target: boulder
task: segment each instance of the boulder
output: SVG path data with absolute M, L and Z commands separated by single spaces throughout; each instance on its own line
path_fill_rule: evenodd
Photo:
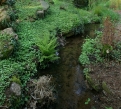
M 3 59 L 8 58 L 13 51 L 14 49 L 15 43 L 18 39 L 18 35 L 15 33 L 14 32 L 12 28 L 6 28 L 8 29 L 4 29 L 4 30 L 0 32 L 0 59 Z
M 8 25 L 11 21 L 10 20 L 10 16 L 8 14 L 7 10 L 3 7 L 1 7 L 0 10 L 0 30 L 5 28 L 9 26 Z
M 40 0 L 41 6 L 42 6 L 42 10 L 37 10 L 36 13 L 37 18 L 44 18 L 46 14 L 46 13 L 50 6 L 49 5 L 46 1 L 42 0 Z
M 0 5 L 4 4 L 7 0 L 0 0 Z
M 44 0 L 40 0 L 41 5 L 44 11 L 46 12 L 49 8 L 50 7 L 48 3 L 45 1 Z
M 21 94 L 21 89 L 20 85 L 14 82 L 13 82 L 10 87 L 11 94 L 12 93 L 16 95 L 14 96 L 20 96 Z

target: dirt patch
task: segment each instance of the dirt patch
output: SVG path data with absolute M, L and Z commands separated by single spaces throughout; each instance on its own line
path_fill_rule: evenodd
M 102 83 L 105 82 L 107 87 L 109 88 L 107 89 L 111 92 L 110 94 L 103 90 L 101 92 L 98 96 L 99 98 L 100 109 L 104 109 L 106 107 L 112 107 L 114 109 L 120 109 L 121 105 L 121 86 L 120 88 L 121 84 L 121 64 L 119 63 L 113 62 L 114 61 L 110 62 L 106 62 L 98 65 L 91 65 L 90 67 L 91 71 L 90 76 L 94 81 L 96 84 L 100 84 L 101 87 L 102 85 Z

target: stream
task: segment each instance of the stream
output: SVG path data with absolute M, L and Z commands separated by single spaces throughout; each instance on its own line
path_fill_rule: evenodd
M 67 44 L 63 47 L 61 49 L 59 53 L 60 57 L 58 64 L 54 65 L 52 65 L 47 69 L 40 72 L 42 74 L 48 74 L 53 75 L 54 78 L 56 78 L 56 85 L 58 92 L 57 103 L 55 109 L 96 109 L 97 105 L 97 98 L 95 94 L 90 91 L 87 87 L 84 77 L 83 72 L 83 67 L 79 64 L 79 60 L 78 59 L 81 53 L 81 47 L 83 43 L 84 39 L 85 38 L 81 36 L 83 35 L 76 35 L 78 36 L 74 36 L 66 38 L 66 40 Z M 91 32 L 93 38 L 94 34 L 94 32 L 96 27 L 99 27 L 97 26 L 93 28 L 93 30 L 88 31 L 87 29 L 86 34 L 86 35 L 90 35 Z M 90 100 L 86 105 L 85 103 L 89 98 Z

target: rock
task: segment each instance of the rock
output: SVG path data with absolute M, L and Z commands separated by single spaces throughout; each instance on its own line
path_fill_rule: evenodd
M 6 1 L 7 0 L 0 0 L 0 5 L 4 4 Z
M 78 95 L 82 94 L 86 89 L 86 85 L 84 80 L 84 76 L 81 68 L 80 65 L 77 65 L 76 69 L 75 80 L 74 88 L 74 92 Z
M 21 89 L 20 85 L 14 82 L 13 82 L 10 87 L 11 94 L 12 93 L 16 95 L 16 96 L 20 96 L 21 94 Z
M 40 0 L 41 6 L 42 6 L 42 10 L 37 10 L 36 13 L 37 18 L 44 18 L 46 14 L 46 13 L 50 6 L 49 5 L 46 1 L 42 0 Z
M 6 28 L 8 29 L 4 29 L 4 30 L 0 32 L 0 59 L 4 59 L 9 57 L 13 51 L 17 40 L 18 40 L 18 35 L 15 33 L 14 32 L 12 28 Z
M 3 34 L 9 35 L 16 40 L 18 40 L 18 36 L 14 31 L 12 28 L 7 28 L 1 31 L 2 35 Z
M 40 0 L 41 5 L 44 11 L 46 12 L 49 8 L 50 7 L 48 3 L 45 1 L 44 0 Z
M 37 11 L 36 14 L 38 18 L 44 18 L 44 13 L 45 15 L 44 10 L 39 10 L 41 11 Z
M 3 7 L 1 7 L 0 10 L 0 29 L 3 29 L 9 26 L 7 25 L 11 22 L 10 17 L 8 14 L 7 10 Z

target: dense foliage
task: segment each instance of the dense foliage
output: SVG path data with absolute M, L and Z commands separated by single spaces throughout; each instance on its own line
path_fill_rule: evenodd
M 117 15 L 116 18 L 113 12 L 113 11 L 98 9 L 96 9 L 100 11 L 98 13 L 95 8 L 92 12 L 81 9 L 76 8 L 73 4 L 67 1 L 67 2 L 64 1 L 54 0 L 54 5 L 51 5 L 49 11 L 48 9 L 47 14 L 44 19 L 40 19 L 36 17 L 36 12 L 38 9 L 42 9 L 40 4 L 36 3 L 33 1 L 29 0 L 21 1 L 17 0 L 15 6 L 13 7 L 15 11 L 16 14 L 18 14 L 18 18 L 16 22 L 17 24 L 18 22 L 17 27 L 12 26 L 15 28 L 15 29 L 18 35 L 19 36 L 18 41 L 13 53 L 9 58 L 2 60 L 0 60 L 0 105 L 3 105 L 6 99 L 5 91 L 8 86 L 10 85 L 11 79 L 15 76 L 20 79 L 21 85 L 21 86 L 24 91 L 22 92 L 22 97 L 20 97 L 18 101 L 14 97 L 13 97 L 11 101 L 12 109 L 18 109 L 20 105 L 22 105 L 26 99 L 23 95 L 27 91 L 26 86 L 27 81 L 36 73 L 37 73 L 37 65 L 36 67 L 38 60 L 40 63 L 40 65 L 45 66 L 41 68 L 43 68 L 47 67 L 49 62 L 54 62 L 59 58 L 56 54 L 57 50 L 56 51 L 57 45 L 57 40 L 56 36 L 58 31 L 63 34 L 66 34 L 72 31 L 75 33 L 81 33 L 83 30 L 84 24 L 92 23 L 96 22 L 100 22 L 104 16 L 113 16 L 112 20 L 117 19 Z M 82 54 L 80 57 L 81 62 L 82 60 L 82 64 L 86 64 L 90 61 L 88 56 L 92 56 L 91 53 L 94 53 L 94 57 L 97 61 L 101 61 L 102 58 L 100 58 L 101 46 L 98 46 L 96 39 L 87 39 L 87 40 L 83 48 Z M 11 2 L 8 0 L 8 5 L 12 5 L 16 2 L 13 1 Z M 11 13 L 8 14 L 11 14 L 11 18 L 15 20 L 15 16 Z M 115 56 L 115 54 L 113 54 L 114 57 L 120 57 L 120 52 L 119 55 Z M 99 16 L 100 12 L 101 13 L 101 17 Z M 105 11 L 106 14 L 102 14 Z M 120 47 L 116 49 L 120 50 Z M 17 101 L 15 104 L 14 101 Z

